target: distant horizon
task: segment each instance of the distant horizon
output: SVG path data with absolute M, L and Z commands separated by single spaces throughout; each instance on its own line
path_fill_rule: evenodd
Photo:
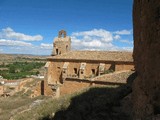
M 0 54 L 11 55 L 23 55 L 36 56 L 51 56 L 51 54 L 49 55 L 47 55 L 43 54 L 45 55 L 41 54 L 31 54 L 21 53 L 23 54 L 17 53 L 0 53 Z M 114 50 L 116 51 L 103 50 L 70 50 L 73 51 L 96 51 L 109 52 L 128 52 L 133 53 L 133 51 L 125 50 L 120 50 L 118 51 Z
M 0 53 L 9 54 L 21 54 L 44 55 L 50 55 L 52 51 L 54 38 L 58 36 L 58 32 L 63 29 L 68 33 L 66 34 L 72 38 L 72 50 L 87 50 L 120 51 L 133 51 L 133 38 L 132 15 L 132 0 L 125 0 L 121 1 L 115 0 L 110 1 L 108 0 L 96 0 L 92 1 L 78 0 L 67 0 L 69 1 L 61 0 L 43 0 L 39 1 L 35 0 L 13 0 L 2 0 L 0 3 L 0 8 L 1 12 L 0 19 L 1 24 L 0 29 Z

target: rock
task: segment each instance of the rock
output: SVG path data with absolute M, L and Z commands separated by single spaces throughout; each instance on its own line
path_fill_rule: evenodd
M 134 38 L 134 51 L 133 56 L 134 58 L 135 68 L 137 72 L 138 77 L 136 79 L 133 84 L 133 93 L 132 97 L 133 101 L 134 119 L 146 119 L 147 117 L 155 115 L 160 113 L 160 110 L 155 108 L 160 108 L 160 55 L 160 0 L 134 0 L 133 12 Z

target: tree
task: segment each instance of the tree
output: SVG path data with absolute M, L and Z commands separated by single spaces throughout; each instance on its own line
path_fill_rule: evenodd
M 11 73 L 15 73 L 15 66 L 10 66 L 9 69 L 10 74 Z

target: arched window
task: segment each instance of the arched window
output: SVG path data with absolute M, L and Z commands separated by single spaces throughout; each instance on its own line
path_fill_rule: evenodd
M 64 39 L 66 36 L 66 31 L 62 30 L 60 32 L 59 30 L 59 34 L 58 37 L 61 38 L 63 37 Z

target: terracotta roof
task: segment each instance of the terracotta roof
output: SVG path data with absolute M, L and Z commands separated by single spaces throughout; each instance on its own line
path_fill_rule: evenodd
M 115 52 L 111 51 L 72 51 L 59 55 L 50 57 L 47 59 L 61 59 L 66 60 L 64 59 L 77 60 L 95 60 L 99 61 L 97 60 L 110 61 L 122 61 L 133 62 L 132 53 L 133 52 L 126 52 L 122 51 L 124 52 L 114 51 Z

